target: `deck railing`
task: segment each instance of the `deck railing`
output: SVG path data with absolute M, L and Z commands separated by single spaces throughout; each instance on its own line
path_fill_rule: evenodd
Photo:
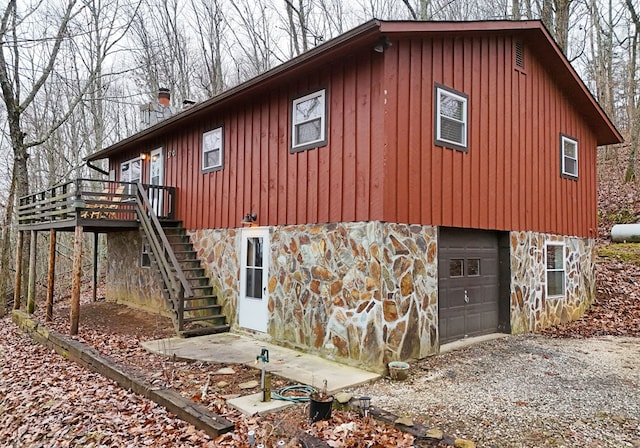
M 137 184 L 133 183 L 87 179 L 79 178 L 21 198 L 18 205 L 18 226 L 26 226 L 49 223 L 54 224 L 73 220 L 99 221 L 103 220 L 114 221 L 136 221 L 136 195 Z M 161 219 L 175 219 L 175 188 L 171 187 L 151 185 L 144 185 L 151 204 L 157 216 Z
M 148 190 L 146 186 L 138 184 L 137 193 L 135 197 L 140 224 L 146 236 L 159 272 L 169 292 L 174 311 L 176 330 L 183 331 L 183 314 L 184 298 L 193 296 L 193 292 L 170 244 L 156 213 L 158 203 L 153 202 L 151 192 L 156 191 L 161 192 L 161 190 Z

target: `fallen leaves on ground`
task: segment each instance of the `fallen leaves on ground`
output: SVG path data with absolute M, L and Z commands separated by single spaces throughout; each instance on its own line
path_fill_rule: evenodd
M 635 263 L 599 258 L 596 268 L 596 299 L 588 311 L 578 320 L 541 330 L 539 333 L 549 336 L 558 337 L 571 337 L 578 338 L 610 335 L 615 336 L 629 336 L 640 337 L 640 268 Z
M 28 336 L 21 334 L 7 318 L 0 322 L 0 360 L 0 440 L 20 446 L 150 446 L 229 447 L 248 446 L 248 431 L 254 431 L 256 442 L 272 447 L 282 440 L 287 448 L 302 446 L 298 439 L 299 432 L 305 432 L 326 441 L 329 446 L 354 447 L 395 447 L 412 446 L 413 437 L 393 427 L 359 415 L 354 412 L 334 411 L 331 420 L 310 423 L 308 404 L 300 404 L 279 413 L 251 417 L 245 416 L 227 405 L 225 397 L 257 392 L 258 390 L 240 391 L 238 384 L 259 378 L 259 371 L 240 365 L 224 365 L 211 363 L 176 361 L 146 352 L 140 345 L 140 341 L 174 335 L 169 320 L 107 302 L 90 302 L 85 295 L 82 300 L 79 335 L 72 337 L 93 347 L 102 354 L 123 365 L 155 386 L 170 387 L 235 423 L 235 431 L 212 440 L 205 433 L 178 419 L 151 401 L 126 391 L 100 375 L 91 372 L 31 341 Z M 57 303 L 53 321 L 46 325 L 63 334 L 68 334 L 68 309 Z M 273 388 L 279 388 L 292 383 L 272 376 Z M 216 371 L 223 367 L 234 369 L 233 375 L 215 375 Z M 40 309 L 36 314 L 37 319 L 45 321 Z M 226 385 L 220 386 L 222 379 Z
M 214 443 L 205 433 L 178 419 L 153 402 L 123 389 L 113 382 L 99 375 L 87 370 L 39 345 L 32 343 L 29 337 L 20 333 L 6 317 L 0 323 L 0 439 L 4 446 L 39 447 L 92 447 L 96 446 L 121 447 L 146 446 L 169 447 L 191 446 L 196 447 L 214 447 Z

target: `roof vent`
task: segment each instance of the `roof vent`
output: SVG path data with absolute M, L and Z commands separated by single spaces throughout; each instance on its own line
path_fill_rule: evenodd
M 515 66 L 520 69 L 524 69 L 525 67 L 524 50 L 524 45 L 522 41 L 523 40 L 516 40 L 515 43 Z

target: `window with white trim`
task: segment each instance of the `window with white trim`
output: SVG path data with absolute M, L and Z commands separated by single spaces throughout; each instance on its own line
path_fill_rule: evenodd
M 292 103 L 292 123 L 291 152 L 297 152 L 326 145 L 327 141 L 326 134 L 327 123 L 326 98 L 326 89 L 320 90 L 293 100 Z
M 565 273 L 564 244 L 560 243 L 548 243 L 545 245 L 546 277 L 546 294 L 547 298 L 558 297 L 564 297 L 565 293 L 565 281 L 566 275 Z
M 578 141 L 565 135 L 561 135 L 561 169 L 562 175 L 568 177 L 576 179 L 578 178 Z
M 202 142 L 202 171 L 207 172 L 219 170 L 223 168 L 223 129 L 222 126 L 203 133 Z
M 467 139 L 468 129 L 468 96 L 462 93 L 441 85 L 436 85 L 435 92 L 435 145 L 463 151 L 468 151 Z
M 141 177 L 142 173 L 141 169 L 142 167 L 142 162 L 139 157 L 121 163 L 120 168 L 120 182 L 129 182 L 133 184 L 136 184 L 141 181 Z M 125 188 L 125 194 L 133 194 L 134 190 L 134 185 L 128 184 Z

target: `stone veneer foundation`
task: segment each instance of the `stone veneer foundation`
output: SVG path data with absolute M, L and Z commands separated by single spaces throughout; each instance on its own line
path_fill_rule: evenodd
M 437 259 L 437 228 L 430 226 L 407 225 L 378 222 L 282 226 L 270 228 L 270 267 L 268 275 L 269 313 L 268 335 L 274 342 L 374 370 L 382 370 L 389 360 L 421 358 L 438 352 Z M 593 301 L 595 290 L 595 249 L 593 240 L 549 235 L 532 232 L 510 232 L 511 253 L 510 308 L 511 332 L 521 333 L 578 318 Z M 107 298 L 166 313 L 167 309 L 155 277 L 149 270 L 139 267 L 141 240 L 138 231 L 109 235 Z M 238 330 L 237 302 L 239 294 L 241 229 L 206 229 L 188 232 L 210 278 L 215 292 L 233 329 Z M 545 294 L 545 271 L 544 248 L 547 241 L 565 243 L 566 297 L 562 299 L 546 299 Z
M 592 303 L 595 297 L 595 262 L 596 256 L 595 239 L 551 235 L 532 232 L 512 232 L 510 236 L 511 254 L 511 333 L 520 333 L 532 331 L 579 318 Z M 548 242 L 564 243 L 565 267 L 565 298 L 546 298 L 545 244 Z
M 105 294 L 106 300 L 119 303 L 124 303 L 133 307 L 153 311 L 169 317 L 170 311 L 162 295 L 160 286 L 153 272 L 148 268 L 142 268 L 140 264 L 142 245 L 142 239 L 139 231 L 126 231 L 128 232 L 109 233 L 107 237 L 107 269 L 105 285 Z
M 381 370 L 389 360 L 420 358 L 437 352 L 437 268 L 435 228 L 427 226 L 414 226 L 373 222 L 271 227 L 270 266 L 268 286 L 270 311 L 268 333 L 276 342 L 345 362 Z M 214 288 L 233 326 L 237 328 L 236 312 L 239 283 L 240 230 L 195 230 L 190 235 L 201 259 L 205 260 Z

